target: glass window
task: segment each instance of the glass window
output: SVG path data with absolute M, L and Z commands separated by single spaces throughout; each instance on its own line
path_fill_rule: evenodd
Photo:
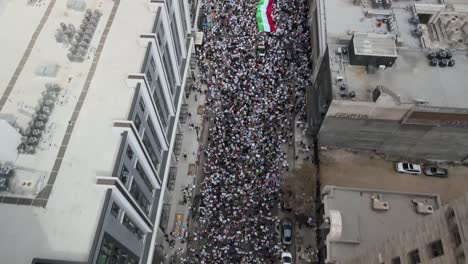
M 100 252 L 100 255 L 98 257 L 97 264 L 105 264 L 109 263 L 108 260 L 109 260 L 107 255 L 104 254 Z
M 153 57 L 150 58 L 150 62 L 152 69 L 152 71 L 155 72 L 156 71 L 156 67 L 155 62 Z
M 441 240 L 438 240 L 431 243 L 430 242 L 429 250 L 431 258 L 436 258 L 444 255 L 444 252 L 443 245 Z
M 155 89 L 153 95 L 153 97 L 155 101 L 159 116 L 160 116 L 163 127 L 166 128 L 167 126 L 167 121 L 169 114 L 168 107 L 165 99 L 163 95 L 163 90 L 161 80 L 161 78 L 157 78 L 156 83 Z
M 142 97 L 140 97 L 139 103 L 140 109 L 143 113 L 145 112 L 146 108 L 144 101 Z
M 134 234 L 139 240 L 142 240 L 143 238 L 143 233 L 134 223 L 130 218 L 125 215 L 122 223 L 126 226 L 128 230 Z
M 134 153 L 131 147 L 129 146 L 127 146 L 126 154 L 129 159 L 132 160 L 133 160 L 134 154 Z
M 168 45 L 166 43 L 163 58 L 164 65 L 169 81 L 170 88 L 172 92 L 172 94 L 175 94 L 175 84 L 176 86 L 175 80 L 175 76 L 174 72 L 170 58 L 170 54 Z
M 134 123 L 137 130 L 138 131 L 140 130 L 141 122 L 141 120 L 138 114 L 137 114 L 134 119 Z
M 184 1 L 183 0 L 179 0 L 179 4 L 181 12 L 182 21 L 184 36 L 185 39 L 185 35 L 187 32 L 186 17 Z
M 123 165 L 120 173 L 119 178 L 124 185 L 127 183 L 129 175 L 129 171 L 125 165 Z
M 149 70 L 148 72 L 147 70 L 146 75 L 147 79 L 150 86 L 152 83 L 153 79 Z
M 149 128 L 153 138 L 156 144 L 158 153 L 160 153 L 162 149 L 161 145 L 158 138 L 154 127 L 152 121 L 150 117 L 148 117 L 147 122 Z
M 148 189 L 152 194 L 153 191 L 153 187 L 150 182 L 147 175 L 144 171 L 142 167 L 138 161 L 137 160 L 136 169 L 137 171 L 143 180 L 143 181 Z
M 139 261 L 138 257 L 137 257 L 125 247 L 118 242 L 112 237 L 105 232 L 101 247 L 98 255 L 97 262 L 99 264 L 119 264 L 138 263 Z
M 120 211 L 120 207 L 115 203 L 113 203 L 111 207 L 111 214 L 116 217 L 118 217 Z
M 176 58 L 178 66 L 180 64 L 181 54 L 181 49 L 179 36 L 177 26 L 175 15 L 175 12 L 173 12 L 172 15 L 172 20 L 170 26 L 174 43 L 176 54 Z
M 409 260 L 408 258 L 408 260 L 410 264 L 416 264 L 421 263 L 419 252 L 419 250 L 417 249 L 414 250 L 408 253 Z
M 158 169 L 159 165 L 159 161 L 155 151 L 147 135 L 147 133 L 145 133 L 143 137 L 143 143 L 148 152 L 149 155 L 152 162 L 156 169 Z
M 150 210 L 150 203 L 146 197 L 144 195 L 140 188 L 136 183 L 137 182 L 133 181 L 129 192 L 139 205 L 146 214 L 148 215 Z
M 163 42 L 165 33 L 164 31 L 164 27 L 162 23 L 160 23 L 159 31 L 158 32 L 157 37 L 157 41 L 160 47 L 164 44 Z

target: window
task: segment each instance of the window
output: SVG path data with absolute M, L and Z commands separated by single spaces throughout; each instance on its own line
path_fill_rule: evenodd
M 105 233 L 98 256 L 96 264 L 115 264 L 113 263 L 131 264 L 138 263 L 139 259 L 125 247 L 118 242 L 112 237 L 106 233 Z
M 140 110 L 144 113 L 146 109 L 146 107 L 144 101 L 142 97 L 140 97 L 139 104 Z
M 429 244 L 429 248 L 428 252 L 429 252 L 431 258 L 436 258 L 441 256 L 444 255 L 444 251 L 442 242 L 441 241 L 440 239 Z
M 123 219 L 123 225 L 127 227 L 127 229 L 131 232 L 140 240 L 144 239 L 143 238 L 143 233 L 134 223 L 126 214 Z
M 127 146 L 126 154 L 129 159 L 132 160 L 133 160 L 134 154 L 134 153 L 131 147 L 129 146 Z
M 149 213 L 150 207 L 150 203 L 146 197 L 145 197 L 140 188 L 136 183 L 137 182 L 133 181 L 129 192 L 136 201 L 143 211 L 148 215 Z
M 147 123 L 153 138 L 156 144 L 158 153 L 160 153 L 162 149 L 161 145 L 159 141 L 154 127 L 152 122 L 150 118 L 148 116 Z
M 113 203 L 111 207 L 111 214 L 116 217 L 118 217 L 120 211 L 120 207 L 115 203 Z
M 150 59 L 150 64 L 152 68 L 152 71 L 155 72 L 156 71 L 156 67 L 155 62 L 152 56 Z
M 184 36 L 184 38 L 187 32 L 186 17 L 184 1 L 183 0 L 179 0 L 179 4 L 181 12 L 182 21 Z
M 172 92 L 172 94 L 175 94 L 175 87 L 176 83 L 175 80 L 175 76 L 171 61 L 170 60 L 170 54 L 168 45 L 166 44 L 165 46 L 163 58 L 164 68 L 165 66 L 166 73 L 168 77 L 170 88 Z
M 138 131 L 140 130 L 141 122 L 141 120 L 138 114 L 137 114 L 134 119 L 134 123 L 137 130 Z
M 156 169 L 158 169 L 159 165 L 159 161 L 155 151 L 147 135 L 147 133 L 145 133 L 143 137 L 143 143 L 148 152 L 149 155 L 152 162 Z
M 148 70 L 146 73 L 146 77 L 150 86 L 151 86 L 153 79 L 150 72 Z
M 104 239 L 102 243 L 99 255 L 97 262 L 99 264 L 105 264 L 110 263 L 110 262 L 112 255 L 112 248 L 113 246 L 111 242 L 105 239 Z
M 392 259 L 391 262 L 393 264 L 401 264 L 401 260 L 400 257 L 396 257 Z
M 162 47 L 164 43 L 164 41 L 163 43 L 165 33 L 164 31 L 164 27 L 161 22 L 160 24 L 159 29 L 159 30 L 157 34 L 157 41 L 160 47 Z
M 446 216 L 447 218 L 451 218 L 455 217 L 455 213 L 453 209 L 454 208 L 448 207 L 447 211 L 446 212 Z
M 177 65 L 178 64 L 180 64 L 181 54 L 181 48 L 180 44 L 179 35 L 176 22 L 175 12 L 173 12 L 172 15 L 170 26 L 174 43 L 176 54 Z
M 129 175 L 129 171 L 125 165 L 123 165 L 120 173 L 119 178 L 124 185 L 127 183 Z
M 456 247 L 460 246 L 462 242 L 459 232 L 457 224 L 456 226 L 451 229 L 450 232 L 452 236 L 453 241 Z
M 161 119 L 161 122 L 164 128 L 168 127 L 167 126 L 167 119 L 169 114 L 168 109 L 168 108 L 164 95 L 161 80 L 161 78 L 157 78 L 156 83 L 155 89 L 153 93 L 153 97 L 156 103 L 157 110 L 159 115 Z
M 421 263 L 419 252 L 419 250 L 417 249 L 414 250 L 408 253 L 408 258 L 410 259 L 408 259 L 410 264 L 416 264 Z
M 137 171 L 141 177 L 146 186 L 151 194 L 153 191 L 153 187 L 150 182 L 147 175 L 144 171 L 142 167 L 138 161 L 137 160 L 136 169 Z

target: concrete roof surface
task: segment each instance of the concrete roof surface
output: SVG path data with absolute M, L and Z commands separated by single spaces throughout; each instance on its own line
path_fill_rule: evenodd
M 330 62 L 334 98 L 338 100 L 352 100 L 372 102 L 372 91 L 378 86 L 384 87 L 394 98 L 394 104 L 422 104 L 433 107 L 468 108 L 468 101 L 464 99 L 467 91 L 465 86 L 468 81 L 468 51 L 465 44 L 455 45 L 454 41 L 461 41 L 459 34 L 451 31 L 460 32 L 464 31 L 448 25 L 448 20 L 454 21 L 455 27 L 467 19 L 468 15 L 463 8 L 457 7 L 459 14 L 452 12 L 452 7 L 448 7 L 446 13 L 440 15 L 440 28 L 438 32 L 443 40 L 437 41 L 432 41 L 426 25 L 420 23 L 423 34 L 421 38 L 415 36 L 411 33 L 417 26 L 408 22 L 414 15 L 413 10 L 414 4 L 432 6 L 441 4 L 436 0 L 410 1 L 394 1 L 391 9 L 374 9 L 364 1 L 362 5 L 354 5 L 353 1 L 341 0 L 328 0 L 323 2 L 325 16 L 321 18 L 325 23 L 327 41 L 329 46 Z M 337 54 L 338 48 L 349 46 L 352 36 L 356 33 L 379 34 L 384 37 L 390 35 L 397 35 L 397 53 L 398 57 L 394 65 L 384 70 L 369 74 L 366 66 L 355 66 L 349 65 L 349 57 Z M 441 48 L 453 47 L 455 66 L 451 67 L 430 66 L 428 56 L 429 52 Z M 335 81 L 338 76 L 344 77 L 344 82 L 349 92 L 355 92 L 355 98 L 341 97 L 340 84 Z M 394 18 L 394 30 L 389 30 L 386 24 L 378 22 L 390 16 Z M 428 47 L 423 49 L 423 43 Z M 463 4 L 468 4 L 465 0 Z
M 380 241 L 410 225 L 426 216 L 416 212 L 415 205 L 412 200 L 415 199 L 426 204 L 432 205 L 434 209 L 438 209 L 440 206 L 439 196 L 434 194 L 405 193 L 384 191 L 380 190 L 359 189 L 331 186 L 325 186 L 321 194 L 327 193 L 331 194 L 324 196 L 323 202 L 325 206 L 325 217 L 330 210 L 335 210 L 340 212 L 342 220 L 342 231 L 341 238 L 335 241 L 327 242 L 329 245 L 327 255 L 337 259 L 339 263 L 356 255 L 360 252 Z M 374 195 L 380 195 L 380 200 L 388 203 L 389 211 L 377 211 L 372 209 L 372 202 L 371 197 Z

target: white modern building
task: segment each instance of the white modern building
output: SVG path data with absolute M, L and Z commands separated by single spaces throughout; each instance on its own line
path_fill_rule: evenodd
M 0 24 L 2 48 L 0 52 L 0 187 L 0 263 L 152 263 L 158 238 L 164 235 L 159 226 L 169 173 L 175 164 L 174 147 L 180 129 L 178 121 L 185 98 L 184 90 L 190 71 L 190 57 L 194 46 L 191 34 L 193 1 L 183 0 L 40 0 L 6 1 L 0 2 Z

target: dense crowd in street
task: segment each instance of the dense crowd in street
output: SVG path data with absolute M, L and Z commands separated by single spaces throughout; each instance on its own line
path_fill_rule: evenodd
M 273 33 L 258 32 L 255 19 L 255 6 L 259 0 L 204 0 L 201 12 L 210 19 L 210 24 L 205 24 L 204 45 L 196 51 L 201 72 L 200 82 L 208 86 L 206 108 L 212 122 L 209 131 L 208 145 L 204 151 L 206 156 L 205 173 L 200 192 L 204 209 L 198 220 L 197 229 L 190 239 L 193 245 L 184 259 L 184 263 L 276 263 L 282 250 L 279 235 L 275 230 L 279 220 L 273 212 L 279 201 L 279 188 L 283 175 L 289 168 L 283 145 L 294 141 L 292 126 L 296 115 L 304 116 L 304 91 L 309 84 L 310 66 L 308 58 L 309 50 L 308 29 L 306 24 L 307 0 L 276 0 L 273 9 L 273 18 L 278 29 Z M 257 45 L 265 45 L 265 54 L 258 54 Z

